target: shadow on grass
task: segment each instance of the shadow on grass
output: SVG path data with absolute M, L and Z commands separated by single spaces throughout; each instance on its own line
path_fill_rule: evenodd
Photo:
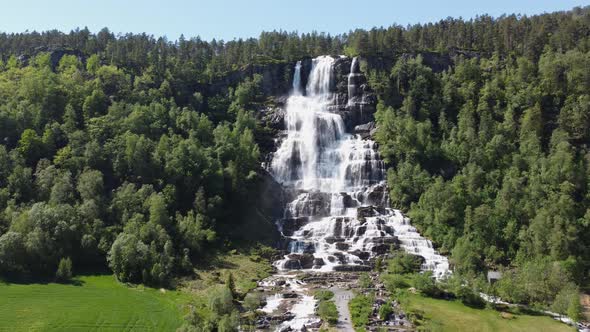
M 15 284 L 18 285 L 28 285 L 37 284 L 41 285 L 54 284 L 59 284 L 77 286 L 82 286 L 86 283 L 79 277 L 102 275 L 112 275 L 111 271 L 105 268 L 87 268 L 76 271 L 76 273 L 69 281 L 60 281 L 56 280 L 55 276 L 43 276 L 27 274 L 29 275 L 7 275 L 0 278 L 0 284 L 5 285 Z
M 229 261 L 225 258 L 220 255 L 212 255 L 206 259 L 205 259 L 195 264 L 195 269 L 202 271 L 208 271 L 220 269 L 234 269 L 239 266 Z
M 29 277 L 5 277 L 0 280 L 0 285 L 8 285 L 12 284 L 19 285 L 31 285 L 35 284 L 39 285 L 58 284 L 76 286 L 82 286 L 86 283 L 84 281 L 79 279 L 80 275 L 78 275 L 67 281 L 56 281 L 55 278 Z

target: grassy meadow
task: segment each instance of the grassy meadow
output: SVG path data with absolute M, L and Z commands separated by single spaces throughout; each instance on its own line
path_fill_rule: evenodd
M 224 276 L 231 272 L 234 276 L 237 290 L 244 293 L 256 286 L 256 281 L 268 275 L 271 270 L 268 262 L 255 256 L 231 253 L 215 257 L 209 266 L 198 271 L 195 279 L 182 281 L 177 290 L 156 289 L 142 286 L 131 286 L 118 282 L 113 275 L 89 275 L 75 277 L 71 284 L 50 283 L 38 283 L 20 284 L 0 281 L 0 331 L 175 331 L 183 322 L 183 316 L 189 311 L 190 305 L 206 316 L 209 312 L 206 306 L 208 293 L 211 288 L 223 282 Z
M 498 311 L 490 309 L 476 309 L 467 306 L 458 301 L 450 301 L 430 298 L 409 293 L 404 305 L 406 311 L 417 313 L 423 317 L 423 326 L 426 331 L 469 331 L 488 332 L 499 331 L 542 332 L 575 331 L 574 328 L 546 316 L 539 316 L 524 314 L 517 314 L 507 313 L 503 315 Z
M 141 286 L 129 287 L 119 282 L 111 275 L 78 276 L 71 284 L 48 283 L 44 284 L 26 284 L 0 283 L 0 331 L 123 331 L 173 331 L 182 324 L 183 308 L 190 298 L 187 294 L 176 291 L 154 289 Z

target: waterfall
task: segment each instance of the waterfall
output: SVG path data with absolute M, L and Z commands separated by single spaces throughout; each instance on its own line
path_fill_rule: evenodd
M 357 87 L 355 79 L 357 77 L 360 75 L 358 65 L 358 57 L 354 57 L 351 63 L 350 74 L 349 72 L 348 79 L 348 105 L 351 105 L 353 102 Z
M 370 269 L 372 259 L 389 251 L 392 245 L 398 245 L 406 251 L 424 257 L 423 270 L 432 270 L 436 278 L 442 278 L 450 273 L 448 260 L 436 252 L 431 242 L 421 236 L 401 212 L 389 208 L 384 166 L 374 142 L 346 132 L 346 128 L 340 114 L 332 111 L 335 100 L 334 64 L 336 60 L 329 56 L 321 56 L 313 59 L 304 96 L 301 90 L 301 62 L 297 62 L 294 73 L 293 90 L 286 103 L 285 127 L 286 136 L 273 156 L 270 165 L 270 173 L 293 195 L 293 200 L 286 206 L 284 218 L 278 222 L 281 231 L 287 240 L 289 254 L 274 264 L 281 270 L 308 269 L 320 271 L 357 271 Z M 348 79 L 348 104 L 354 103 L 358 88 L 357 79 L 361 75 L 357 58 L 353 58 Z
M 301 95 L 301 61 L 297 61 L 294 72 L 293 85 L 293 94 L 296 95 Z

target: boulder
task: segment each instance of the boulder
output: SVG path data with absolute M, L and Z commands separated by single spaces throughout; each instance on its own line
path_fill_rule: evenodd
M 309 222 L 309 218 L 307 217 L 295 217 L 297 218 L 293 218 L 283 219 L 280 223 L 282 234 L 285 236 L 292 236 L 294 232 L 301 228 L 302 227 Z
M 379 215 L 379 213 L 375 207 L 373 206 L 363 206 L 365 207 L 361 207 L 357 208 L 357 218 L 359 219 L 363 219 L 367 217 L 371 217 Z
M 310 269 L 313 267 L 314 257 L 312 254 L 306 253 L 301 254 L 292 254 L 288 255 L 283 267 L 287 269 Z
M 374 135 L 374 131 L 376 128 L 376 126 L 374 121 L 372 121 L 367 123 L 355 126 L 354 131 L 354 133 L 360 136 L 364 139 L 368 139 L 368 138 L 372 137 L 372 132 Z
M 298 294 L 293 292 L 288 292 L 290 293 L 285 293 L 281 294 L 281 297 L 285 299 L 290 299 L 297 298 L 298 296 Z
M 370 257 L 370 253 L 365 251 L 356 250 L 350 253 L 358 257 L 362 260 L 365 261 L 369 259 Z
M 349 249 L 350 245 L 344 242 L 337 242 L 335 245 L 336 249 L 344 251 Z
M 325 265 L 325 263 L 323 259 L 321 258 L 315 258 L 313 262 L 313 266 L 314 268 L 318 268 L 324 265 Z

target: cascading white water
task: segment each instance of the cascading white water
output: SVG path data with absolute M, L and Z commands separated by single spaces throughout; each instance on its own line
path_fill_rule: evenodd
M 294 194 L 294 199 L 286 207 L 284 219 L 279 222 L 280 229 L 289 241 L 288 248 L 290 253 L 275 264 L 280 269 L 312 269 L 320 271 L 345 270 L 367 270 L 371 259 L 377 255 L 387 252 L 392 245 L 398 244 L 407 251 L 425 258 L 423 269 L 433 271 L 435 277 L 440 278 L 450 274 L 448 260 L 433 249 L 431 242 L 423 238 L 399 211 L 387 208 L 388 200 L 383 163 L 379 157 L 374 141 L 347 133 L 341 114 L 330 112 L 335 101 L 333 92 L 333 67 L 335 59 L 328 55 L 313 59 L 304 96 L 301 90 L 301 61 L 295 67 L 292 95 L 287 99 L 285 120 L 287 135 L 274 155 L 270 167 L 272 175 Z M 358 60 L 354 57 L 348 79 L 348 104 L 354 103 L 357 88 L 356 83 L 359 76 Z
M 300 60 L 296 64 L 294 72 L 293 85 L 293 94 L 296 95 L 301 95 L 301 67 L 302 65 Z
M 350 72 L 348 76 L 348 86 L 347 84 L 348 92 L 348 105 L 351 105 L 353 103 L 355 94 L 356 93 L 357 85 L 355 79 L 357 77 L 361 75 L 361 74 L 357 72 L 358 70 L 358 57 L 354 57 L 351 64 Z

